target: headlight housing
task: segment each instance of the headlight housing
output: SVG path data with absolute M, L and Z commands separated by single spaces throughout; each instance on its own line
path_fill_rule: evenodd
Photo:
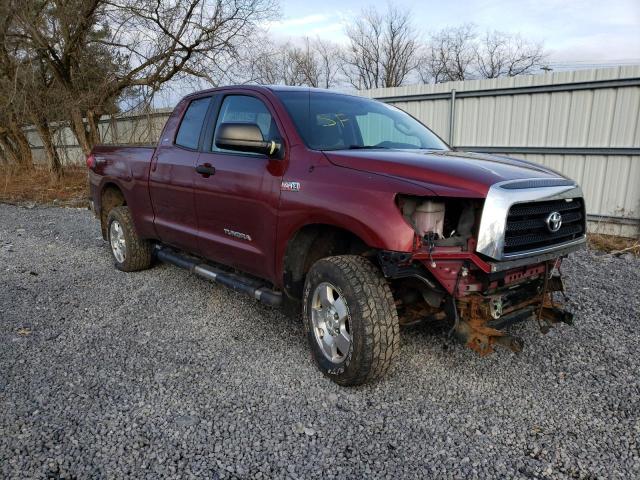
M 482 209 L 483 201 L 476 199 L 467 199 L 440 197 L 423 197 L 407 195 L 398 195 L 396 200 L 398 207 L 406 221 L 414 230 L 419 237 L 437 245 L 466 245 L 466 240 L 477 233 L 477 227 Z

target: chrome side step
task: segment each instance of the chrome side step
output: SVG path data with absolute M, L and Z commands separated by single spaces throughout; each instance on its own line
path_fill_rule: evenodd
M 249 278 L 245 278 L 236 274 L 224 271 L 202 262 L 177 253 L 165 247 L 157 246 L 155 253 L 156 257 L 163 262 L 172 264 L 189 271 L 203 278 L 223 285 L 236 291 L 247 294 L 264 303 L 273 306 L 278 306 L 282 304 L 282 292 L 278 292 L 259 284 L 259 282 Z

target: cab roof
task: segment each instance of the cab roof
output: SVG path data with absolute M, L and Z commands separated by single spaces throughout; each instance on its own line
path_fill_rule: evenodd
M 297 91 L 302 92 L 315 92 L 335 95 L 358 96 L 352 93 L 334 90 L 304 86 L 271 85 L 239 84 L 235 85 L 228 85 L 202 90 L 186 95 L 185 98 L 189 98 L 193 96 L 209 93 L 213 93 L 229 89 L 244 89 L 252 91 L 263 91 L 268 90 L 274 92 L 293 92 Z

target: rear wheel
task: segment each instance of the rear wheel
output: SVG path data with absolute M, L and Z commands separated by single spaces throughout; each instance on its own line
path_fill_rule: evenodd
M 129 209 L 125 206 L 120 206 L 112 209 L 109 213 L 107 223 L 108 240 L 111 248 L 111 252 L 114 259 L 116 268 L 128 272 L 142 270 L 150 267 L 152 260 L 153 244 L 147 240 L 140 239 L 135 230 Z
M 337 383 L 343 385 L 356 385 L 379 379 L 387 372 L 399 347 L 399 330 L 397 313 L 391 290 L 379 270 L 365 257 L 346 255 L 322 259 L 315 263 L 307 274 L 304 292 L 304 318 L 307 335 L 315 362 L 323 373 Z

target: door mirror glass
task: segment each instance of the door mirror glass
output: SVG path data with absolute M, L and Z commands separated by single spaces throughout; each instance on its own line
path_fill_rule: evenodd
M 246 152 L 259 153 L 271 156 L 277 154 L 281 147 L 278 143 L 272 140 L 265 141 L 261 131 L 257 124 L 249 123 L 223 123 L 219 125 L 216 133 L 215 142 L 216 147 L 225 150 L 241 151 Z

